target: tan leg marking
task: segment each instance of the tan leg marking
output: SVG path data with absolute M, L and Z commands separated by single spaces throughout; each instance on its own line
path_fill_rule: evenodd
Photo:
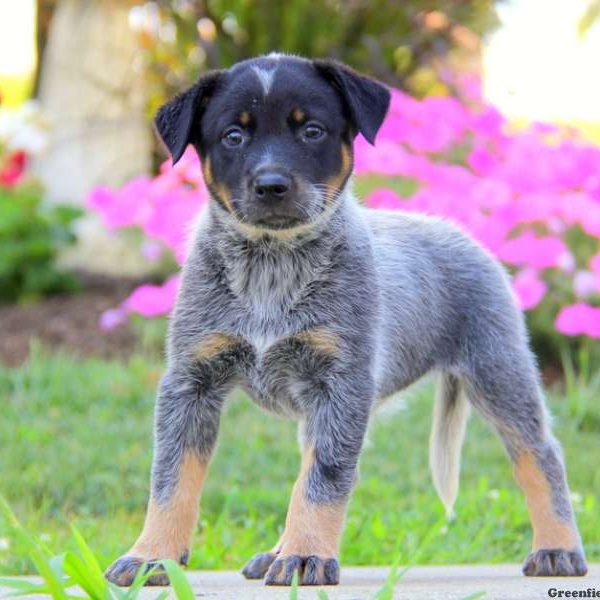
M 151 497 L 149 503 L 144 527 L 140 536 L 128 554 L 146 559 L 169 558 L 179 561 L 184 552 L 189 551 L 193 534 L 197 521 L 199 510 L 199 499 L 202 485 L 206 476 L 207 466 L 193 452 L 188 452 L 184 456 L 179 472 L 179 477 L 177 485 L 168 503 L 162 506 Z
M 196 360 L 201 361 L 210 360 L 221 353 L 234 347 L 240 343 L 240 338 L 234 335 L 218 332 L 208 335 L 200 341 L 195 353 Z
M 292 555 L 305 556 L 316 555 L 323 558 L 334 558 L 338 555 L 339 544 L 344 524 L 346 502 L 329 505 L 319 505 L 308 503 L 304 492 L 310 467 L 314 461 L 312 449 L 304 454 L 300 475 L 294 485 L 287 515 L 285 529 L 280 542 L 279 556 L 288 556 Z
M 579 546 L 579 537 L 573 524 L 562 521 L 556 514 L 552 505 L 551 489 L 546 477 L 538 465 L 534 456 L 526 451 L 517 461 L 515 467 L 515 476 L 526 497 L 529 513 L 533 528 L 533 552 L 542 549 L 555 549 L 576 550 Z
M 300 332 L 295 337 L 300 341 L 306 344 L 321 353 L 333 356 L 337 355 L 339 351 L 337 335 L 325 327 L 316 327 L 316 328 Z

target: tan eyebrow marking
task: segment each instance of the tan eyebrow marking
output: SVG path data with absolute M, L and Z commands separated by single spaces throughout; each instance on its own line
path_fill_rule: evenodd
M 294 121 L 298 123 L 302 123 L 305 119 L 306 118 L 306 114 L 303 110 L 299 108 L 295 108 L 292 112 L 291 116 Z
M 244 126 L 246 126 L 250 123 L 251 117 L 250 113 L 248 111 L 244 111 L 240 113 L 239 118 L 240 123 Z

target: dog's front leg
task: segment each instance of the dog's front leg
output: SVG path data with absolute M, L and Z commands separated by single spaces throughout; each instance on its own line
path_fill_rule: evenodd
M 357 463 L 368 419 L 372 393 L 371 387 L 363 382 L 336 381 L 332 383 L 330 392 L 325 391 L 315 402 L 315 409 L 306 422 L 301 472 L 294 486 L 287 514 L 285 529 L 278 545 L 276 558 L 267 571 L 264 582 L 268 585 L 290 585 L 294 571 L 298 570 L 300 583 L 304 585 L 320 585 L 337 584 L 339 580 L 339 564 L 337 558 L 347 504 L 356 476 Z
M 143 531 L 131 549 L 107 570 L 106 578 L 119 585 L 130 585 L 141 565 L 145 563 L 151 566 L 163 559 L 172 559 L 184 565 L 188 561 L 192 535 L 197 522 L 199 497 L 211 454 L 215 445 L 224 391 L 223 386 L 216 385 L 214 376 L 200 365 L 195 364 L 185 368 L 173 368 L 164 376 L 159 389 L 155 413 L 155 444 L 150 497 Z M 168 576 L 162 571 L 158 570 L 148 581 L 146 585 L 168 585 Z

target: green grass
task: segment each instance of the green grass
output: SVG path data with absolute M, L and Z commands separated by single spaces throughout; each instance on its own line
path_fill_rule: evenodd
M 95 551 L 102 569 L 131 545 L 143 522 L 151 457 L 152 408 L 154 393 L 162 366 L 158 360 L 137 356 L 126 364 L 95 359 L 81 360 L 36 349 L 29 363 L 18 369 L 0 369 L 0 489 L 25 527 L 54 549 L 77 552 L 69 524 L 73 523 Z M 408 394 L 405 404 L 394 399 L 372 423 L 361 465 L 361 477 L 351 503 L 342 548 L 342 564 L 390 565 L 398 556 L 405 565 L 418 553 L 418 564 L 521 561 L 529 550 L 530 532 L 525 503 L 512 478 L 511 468 L 495 435 L 476 417 L 471 420 L 464 458 L 461 491 L 454 521 L 438 526 L 444 511 L 432 488 L 427 467 L 427 445 L 431 408 L 432 387 L 426 384 Z M 266 550 L 276 541 L 284 521 L 289 493 L 298 467 L 295 425 L 262 413 L 239 392 L 229 402 L 222 423 L 220 441 L 201 503 L 201 522 L 192 553 L 191 568 L 239 568 L 256 552 Z M 550 405 L 556 416 L 555 429 L 564 446 L 579 521 L 590 560 L 600 560 L 600 470 L 596 467 L 600 456 L 600 376 L 586 383 L 569 381 L 567 398 L 559 392 L 551 394 Z M 0 573 L 4 575 L 34 572 L 26 547 L 0 517 Z

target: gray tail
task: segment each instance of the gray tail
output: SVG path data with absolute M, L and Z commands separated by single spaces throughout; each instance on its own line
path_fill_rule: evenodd
M 466 430 L 466 426 L 470 410 L 469 404 L 462 389 L 458 378 L 449 374 L 442 374 L 438 393 L 434 407 L 432 429 L 430 439 L 430 467 L 435 488 L 446 509 L 448 516 L 453 515 L 453 507 L 458 494 L 461 452 Z

